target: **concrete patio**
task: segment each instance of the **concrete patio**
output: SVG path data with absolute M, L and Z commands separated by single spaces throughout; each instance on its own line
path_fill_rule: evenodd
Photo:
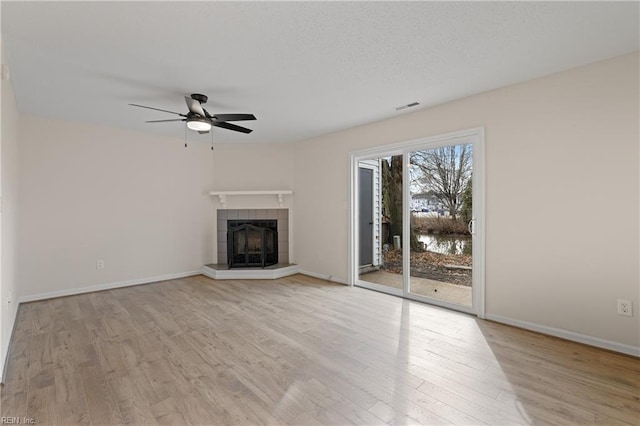
M 468 306 L 472 306 L 472 287 L 437 281 L 423 278 L 411 277 L 410 284 L 411 292 L 418 295 L 437 299 L 452 303 Z M 402 288 L 402 275 L 385 271 L 379 270 L 359 275 L 359 279 L 365 281 L 395 288 Z

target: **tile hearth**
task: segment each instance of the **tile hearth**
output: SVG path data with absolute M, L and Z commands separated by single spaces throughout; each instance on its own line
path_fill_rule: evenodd
M 236 268 L 230 269 L 227 263 L 223 264 L 208 264 L 204 266 L 202 271 L 203 275 L 207 276 L 214 279 L 275 279 L 299 273 L 299 266 L 295 264 L 285 263 L 280 263 L 263 268 Z

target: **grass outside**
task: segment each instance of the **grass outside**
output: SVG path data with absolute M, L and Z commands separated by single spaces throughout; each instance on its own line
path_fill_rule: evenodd
M 436 216 L 431 216 L 421 217 L 416 215 L 412 215 L 411 220 L 411 224 L 413 229 L 420 234 L 449 235 L 470 236 L 467 225 L 464 221 L 459 218 L 453 221 L 450 217 Z
M 422 253 L 412 252 L 410 261 L 411 267 L 410 276 L 468 286 L 472 285 L 472 277 L 471 270 L 455 268 L 451 268 L 452 265 L 472 267 L 472 255 L 451 255 L 436 253 L 427 251 Z M 384 271 L 400 274 L 402 272 L 402 250 L 391 249 L 384 254 Z
M 414 277 L 467 286 L 472 286 L 472 271 L 463 267 L 472 267 L 472 256 L 468 254 L 443 254 L 430 251 L 419 252 L 411 251 L 410 258 L 411 271 L 410 275 Z M 466 224 L 462 219 L 453 220 L 449 217 L 443 216 L 429 216 L 411 215 L 411 227 L 419 234 L 445 235 L 451 237 L 471 237 Z M 384 255 L 383 271 L 398 274 L 402 273 L 402 250 L 390 248 Z

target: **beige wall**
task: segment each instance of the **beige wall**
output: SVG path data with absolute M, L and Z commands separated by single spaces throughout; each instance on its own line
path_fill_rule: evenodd
M 635 53 L 390 119 L 295 144 L 294 162 L 296 223 L 295 231 L 296 259 L 303 269 L 346 282 L 347 273 L 347 238 L 349 170 L 348 153 L 359 148 L 373 147 L 481 126 L 486 128 L 486 307 L 488 315 L 567 331 L 636 347 L 640 347 L 639 250 L 639 108 L 638 57 Z M 616 315 L 617 298 L 631 299 L 634 304 L 635 314 L 632 318 Z
M 211 202 L 207 192 L 211 189 L 213 153 L 206 144 L 191 143 L 187 149 L 181 140 L 92 125 L 22 116 L 20 122 L 20 203 L 21 209 L 20 246 L 20 294 L 25 297 L 94 286 L 196 271 L 212 256 Z M 104 270 L 96 270 L 96 260 L 105 260 Z
M 13 326 L 17 311 L 18 304 L 16 299 L 17 287 L 17 255 L 18 237 L 17 233 L 18 221 L 18 125 L 19 118 L 11 80 L 0 81 L 1 101 L 1 133 L 0 146 L 1 168 L 1 206 L 0 210 L 1 222 L 0 228 L 1 240 L 0 311 L 0 375 L 4 365 Z M 6 63 L 3 56 L 2 63 Z
M 291 189 L 293 178 L 293 147 L 289 144 L 222 144 L 214 146 L 213 169 L 213 189 L 222 191 L 243 190 L 264 190 Z

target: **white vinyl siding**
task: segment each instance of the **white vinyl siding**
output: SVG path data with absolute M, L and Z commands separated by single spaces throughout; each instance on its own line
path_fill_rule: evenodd
M 381 177 L 379 159 L 371 159 L 369 160 L 363 160 L 359 162 L 359 166 L 373 170 L 373 251 L 373 266 L 379 266 L 382 262 L 382 230 L 381 228 L 382 224 L 381 220 L 382 210 L 382 192 Z

